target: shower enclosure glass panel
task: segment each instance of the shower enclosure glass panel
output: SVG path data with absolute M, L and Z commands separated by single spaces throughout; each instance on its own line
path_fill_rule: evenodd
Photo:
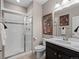
M 5 48 L 5 53 L 6 57 L 12 55 L 19 53 L 24 51 L 24 36 L 22 35 L 24 35 L 23 31 L 24 33 L 23 29 L 23 25 L 20 25 L 16 24 L 18 25 L 14 24 L 6 24 L 8 28 L 6 31 L 7 35 L 6 43 Z
M 6 32 L 6 37 L 7 37 L 6 41 L 5 45 L 6 43 L 5 48 L 5 57 L 10 57 L 20 53 L 23 53 L 24 51 L 24 16 L 10 13 L 4 13 L 4 21 L 7 27 Z
M 32 50 L 32 17 L 27 17 L 26 22 L 26 52 L 27 52 Z

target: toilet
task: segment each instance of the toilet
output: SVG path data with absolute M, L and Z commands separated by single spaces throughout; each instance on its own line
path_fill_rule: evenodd
M 39 45 L 35 47 L 36 57 L 38 59 L 44 55 L 46 47 L 45 49 L 45 46 L 41 45 Z
M 45 55 L 45 51 L 46 47 L 45 45 L 45 41 L 43 41 L 43 45 L 39 45 L 35 47 L 36 57 L 37 59 L 41 59 L 41 57 Z

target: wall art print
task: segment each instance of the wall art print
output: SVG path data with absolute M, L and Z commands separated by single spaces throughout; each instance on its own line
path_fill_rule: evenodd
M 43 34 L 49 35 L 53 35 L 53 24 L 52 17 L 52 13 L 49 14 L 44 16 L 43 17 L 42 23 L 43 29 Z
M 60 26 L 68 26 L 69 24 L 69 14 L 61 16 L 60 17 Z

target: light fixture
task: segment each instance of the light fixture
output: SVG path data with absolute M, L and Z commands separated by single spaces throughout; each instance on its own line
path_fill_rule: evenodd
M 60 6 L 60 4 L 58 3 L 56 3 L 55 8 L 61 7 Z
M 60 7 L 57 2 L 56 6 L 55 4 L 55 10 L 54 11 L 56 12 L 65 8 L 67 8 L 71 6 L 79 3 L 79 0 L 64 0 L 60 3 Z
M 63 0 L 62 3 L 62 5 L 66 4 L 72 0 Z
M 75 0 L 76 3 L 79 3 L 79 0 Z
M 19 3 L 21 1 L 19 0 L 15 0 Z

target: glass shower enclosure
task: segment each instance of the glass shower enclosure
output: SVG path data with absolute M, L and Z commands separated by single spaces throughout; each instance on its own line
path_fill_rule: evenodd
M 6 32 L 6 37 L 4 49 L 4 55 L 6 59 L 8 59 L 15 56 L 19 54 L 26 53 L 32 51 L 32 17 L 29 17 L 22 15 L 14 13 L 7 12 L 3 11 L 3 21 L 7 27 Z

